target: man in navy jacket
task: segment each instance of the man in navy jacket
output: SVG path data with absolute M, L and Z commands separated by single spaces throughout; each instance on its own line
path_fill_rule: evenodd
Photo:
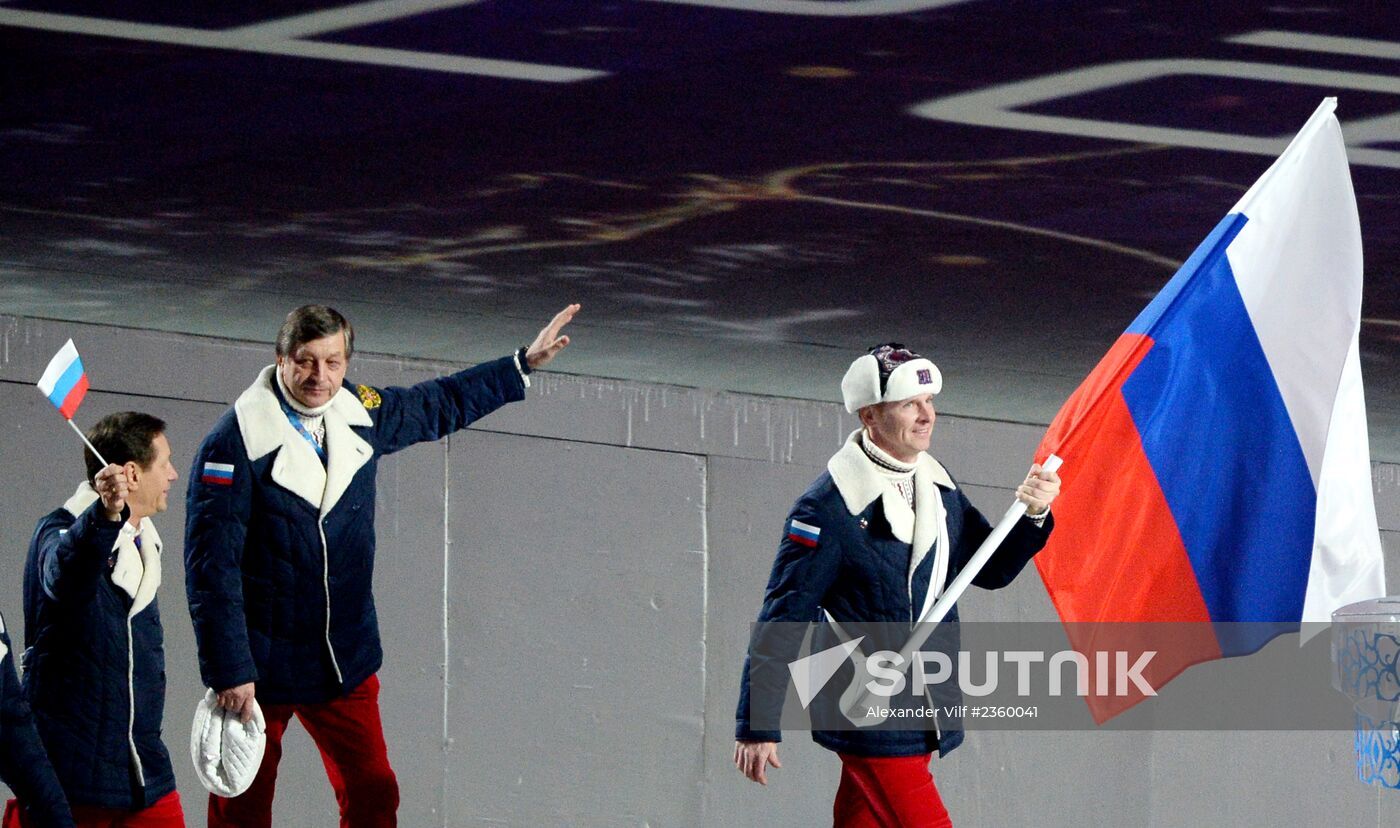
M 267 750 L 250 790 L 234 798 L 209 797 L 209 826 L 269 827 L 282 735 L 293 714 L 302 721 L 319 747 L 340 807 L 342 826 L 395 825 L 399 788 L 387 756 L 377 700 L 382 652 L 372 591 L 376 468 L 379 458 L 419 442 L 439 440 L 509 402 L 523 399 L 530 372 L 548 363 L 570 340 L 559 332 L 579 308 L 573 304 L 556 315 L 527 349 L 468 370 L 403 389 L 342 384 L 353 350 L 353 328 L 337 311 L 313 304 L 291 312 L 277 336 L 275 365 L 265 368 L 216 425 L 195 456 L 188 494 L 185 578 L 203 678 L 225 708 L 249 719 L 255 697 L 267 723 Z
M 146 413 L 124 412 L 103 417 L 88 434 L 89 441 L 111 464 L 104 467 L 91 450 L 85 452 L 87 478 L 63 507 L 40 519 L 30 546 L 24 572 L 25 645 L 24 685 L 38 731 L 79 826 L 122 824 L 173 828 L 185 824 L 172 767 L 161 733 L 165 693 L 163 635 L 156 594 L 161 578 L 161 540 L 150 517 L 166 509 L 170 485 L 177 478 L 163 421 Z
M 810 623 L 824 616 L 843 624 L 876 623 L 905 630 L 960 571 L 992 529 L 940 464 L 927 453 L 935 417 L 932 397 L 941 389 L 941 375 L 932 362 L 890 342 L 855 360 L 841 383 L 845 407 L 861 419 L 862 428 L 854 432 L 790 512 L 758 621 Z M 907 828 L 941 828 L 952 825 L 927 767 L 934 749 L 945 755 L 961 742 L 962 732 L 952 726 L 899 729 L 904 722 L 892 721 L 874 728 L 814 730 L 813 740 L 841 755 L 842 775 L 833 811 L 838 828 L 897 825 Z M 745 664 L 736 720 L 735 766 L 750 779 L 765 784 L 767 766 L 780 767 L 777 752 L 781 731 L 754 727 L 764 719 L 750 705 L 761 704 L 774 715 L 785 692 L 772 677 L 787 678 L 786 658 L 774 658 L 778 649 L 795 659 L 801 635 L 782 635 L 783 627 L 770 627 L 779 646 L 753 651 Z M 988 589 L 1008 585 L 1046 540 L 1052 525 L 1048 509 L 1059 488 L 1059 476 L 1034 464 L 1016 493 L 1029 509 L 973 583 Z M 823 721 L 821 708 L 813 704 L 813 721 Z M 813 650 L 826 646 L 814 637 Z M 957 622 L 956 607 L 946 619 Z M 902 640 L 887 647 L 898 651 Z
M 25 699 L 15 671 L 10 639 L 0 617 L 0 779 L 10 786 L 18 798 L 6 804 L 5 825 L 32 825 L 38 828 L 72 828 L 74 821 L 65 797 L 35 728 L 31 711 Z M 23 817 L 19 816 L 21 810 L 27 811 Z

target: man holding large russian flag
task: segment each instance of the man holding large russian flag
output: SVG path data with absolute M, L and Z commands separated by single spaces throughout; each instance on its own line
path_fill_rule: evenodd
M 954 602 L 963 579 L 989 590 L 1007 586 L 1045 542 L 1054 523 L 1049 511 L 1061 483 L 1055 469 L 1034 464 L 1015 495 L 1025 508 L 1013 514 L 1001 544 L 979 569 L 979 549 L 995 531 L 943 466 L 928 453 L 936 415 L 933 398 L 941 389 L 942 377 L 936 364 L 897 343 L 886 343 L 855 359 L 841 383 L 844 406 L 862 422 L 790 511 L 758 618 L 761 625 L 801 627 L 826 612 L 835 625 L 881 623 L 912 632 L 914 619 L 927 618 L 941 595 Z M 841 780 L 832 809 L 837 828 L 947 828 L 953 824 L 928 768 L 933 754 L 946 755 L 962 742 L 962 730 L 946 721 L 922 719 L 920 726 L 904 728 L 901 720 L 863 730 L 814 729 L 812 739 L 841 756 Z M 743 670 L 736 714 L 734 764 L 749 779 L 766 785 L 767 766 L 779 767 L 773 705 L 781 707 L 789 664 L 796 655 L 802 635 L 778 633 L 787 643 L 751 648 Z M 957 608 L 951 608 L 947 620 L 957 622 Z M 783 677 L 782 687 L 775 687 L 774 672 Z
M 1254 651 L 1286 622 L 1327 621 L 1335 608 L 1385 593 L 1385 582 L 1372 491 L 1358 346 L 1362 282 L 1362 252 L 1358 216 L 1334 99 L 1326 99 L 1284 152 L 1216 227 L 1095 368 L 1054 420 L 1037 454 L 1065 456 L 1064 495 L 1056 504 L 1059 528 L 1036 563 L 1065 622 L 1194 622 L 1198 624 L 1069 625 L 1071 640 L 1080 651 L 1122 649 L 1124 635 L 1137 650 L 1159 649 L 1147 677 L 1155 688 L 1199 661 Z M 1143 699 L 1133 695 L 1089 699 L 1095 718 L 1101 722 Z M 1274 622 L 1244 632 L 1229 622 Z

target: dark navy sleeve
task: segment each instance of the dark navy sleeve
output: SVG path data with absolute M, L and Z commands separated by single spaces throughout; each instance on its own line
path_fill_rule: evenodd
M 69 828 L 75 824 L 69 806 L 37 733 L 30 709 L 19 685 L 13 662 L 13 653 L 8 651 L 0 662 L 0 777 L 13 791 L 26 810 L 30 821 L 41 828 Z M 9 651 L 10 641 L 0 620 L 0 642 Z
M 90 599 L 103 575 L 122 526 L 129 516 L 129 510 L 124 509 L 122 517 L 115 521 L 107 520 L 100 500 L 95 502 L 69 527 L 50 520 L 41 521 L 32 543 L 37 553 L 37 568 L 41 589 L 53 600 L 66 603 L 83 602 Z
M 778 721 L 789 678 L 788 666 L 798 655 L 805 632 L 805 625 L 815 620 L 825 595 L 837 577 L 841 557 L 840 546 L 833 536 L 838 531 L 836 526 L 823 528 L 824 520 L 818 499 L 805 496 L 794 507 L 784 524 L 783 532 L 741 678 L 740 694 L 736 712 L 735 738 L 741 741 L 782 741 L 779 730 L 754 730 L 750 721 Z M 761 713 L 751 709 L 752 699 L 759 697 L 767 707 Z M 813 529 L 817 530 L 816 538 L 810 537 Z
M 997 589 L 1007 586 L 1016 578 L 1026 565 L 1044 546 L 1053 527 L 1053 515 L 1047 517 L 1043 527 L 1028 517 L 1022 517 L 1013 527 L 991 558 L 973 579 L 972 584 L 985 589 Z M 963 529 L 955 553 L 958 557 L 957 567 L 960 571 L 984 540 L 990 535 L 993 527 L 958 489 L 959 501 L 963 509 Z
M 251 511 L 253 470 L 232 412 L 228 413 L 196 452 L 188 481 L 185 554 L 186 592 L 196 638 L 202 678 L 207 687 L 220 691 L 259 679 L 249 646 L 242 588 L 242 557 Z M 219 474 L 205 474 L 207 464 L 217 464 Z M 233 466 L 230 479 L 224 467 Z
M 389 454 L 420 442 L 435 441 L 467 426 L 507 403 L 525 399 L 525 384 L 512 355 L 476 366 L 452 375 L 423 382 L 408 388 L 394 387 L 379 389 L 356 387 L 375 421 L 372 440 L 378 453 Z

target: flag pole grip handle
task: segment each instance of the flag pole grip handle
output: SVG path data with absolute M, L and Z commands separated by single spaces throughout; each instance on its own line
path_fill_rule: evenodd
M 902 658 L 897 664 L 896 669 L 907 669 L 915 652 L 922 647 L 1002 542 L 1027 509 L 1026 503 L 1016 499 L 957 576 L 924 616 L 920 618 L 911 635 L 899 654 Z M 870 690 L 853 686 L 853 700 L 848 705 L 843 697 L 843 709 L 848 719 L 861 726 L 871 725 L 860 712 L 872 705 Z M 1059 456 L 1052 454 L 1040 465 L 1044 471 L 1058 471 L 1063 461 Z
M 1027 504 L 1016 498 L 991 533 L 983 542 L 958 575 L 938 599 L 927 615 L 919 620 L 920 625 L 934 625 L 941 622 L 1018 521 L 1027 511 Z M 931 626 L 922 636 L 917 634 L 901 653 L 907 658 L 926 641 L 932 630 Z M 1052 453 L 1041 466 L 1044 471 L 1056 472 L 1062 464 L 1062 458 Z

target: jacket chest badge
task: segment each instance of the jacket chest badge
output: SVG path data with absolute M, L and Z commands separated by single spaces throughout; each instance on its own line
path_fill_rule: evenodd
M 868 530 L 869 524 L 868 520 L 864 518 L 860 518 L 858 522 L 859 526 L 862 530 Z
M 365 409 L 372 410 L 379 408 L 382 403 L 382 399 L 379 393 L 374 389 L 365 385 L 357 385 L 356 387 L 358 396 Z

